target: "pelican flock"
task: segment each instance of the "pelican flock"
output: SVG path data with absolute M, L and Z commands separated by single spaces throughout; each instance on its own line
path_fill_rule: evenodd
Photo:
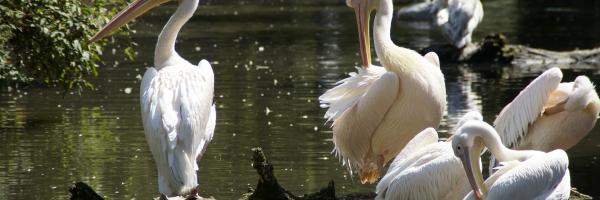
M 413 50 L 397 46 L 391 39 L 391 27 L 393 15 L 393 0 L 347 0 L 345 4 L 355 10 L 362 66 L 318 98 L 327 109 L 325 116 L 332 123 L 334 151 L 351 174 L 357 173 L 361 183 L 378 183 L 375 189 L 378 199 L 567 199 L 570 193 L 569 159 L 565 151 L 579 142 L 595 125 L 600 109 L 600 100 L 590 79 L 581 75 L 572 82 L 562 82 L 562 72 L 557 68 L 548 69 L 522 90 L 500 113 L 492 126 L 483 121 L 483 116 L 478 112 L 469 112 L 461 118 L 451 136 L 446 141 L 440 141 L 437 131 L 446 109 L 446 89 L 439 59 L 435 53 L 421 55 Z M 147 69 L 140 86 L 140 102 L 144 133 L 157 168 L 158 189 L 161 194 L 167 196 L 196 195 L 198 191 L 198 162 L 212 139 L 216 122 L 216 110 L 213 102 L 214 76 L 211 65 L 204 59 L 196 66 L 179 56 L 175 49 L 176 38 L 183 25 L 192 17 L 198 6 L 199 0 L 179 0 L 179 6 L 159 35 L 154 54 L 154 66 Z M 472 32 L 484 16 L 480 0 L 434 0 L 429 2 L 435 9 L 435 23 L 442 27 L 453 45 L 461 49 L 470 43 Z M 107 36 L 133 19 L 162 4 L 167 0 L 136 0 L 112 19 L 107 25 L 91 38 L 92 42 Z M 481 153 L 486 147 L 499 162 L 485 181 L 481 170 Z M 371 14 L 376 12 L 373 22 L 373 41 L 376 54 L 382 67 L 371 64 L 370 30 Z M 392 161 L 385 175 L 380 179 L 386 164 Z
M 348 0 L 347 5 L 355 9 L 359 33 L 363 68 L 358 70 L 359 73 L 341 81 L 339 85 L 329 90 L 319 97 L 320 101 L 330 106 L 325 116 L 333 122 L 335 152 L 349 169 L 358 171 L 359 176 L 362 183 L 374 183 L 380 177 L 386 163 L 395 157 L 410 140 L 419 132 L 428 127 L 438 128 L 446 106 L 446 94 L 443 75 L 441 72 L 437 55 L 433 53 L 423 56 L 412 50 L 396 46 L 392 41 L 390 34 L 393 12 L 392 0 Z M 373 32 L 376 53 L 383 67 L 372 66 L 370 62 L 370 43 L 369 30 L 370 14 L 373 10 L 377 10 L 374 21 Z
M 154 54 L 154 66 L 147 69 L 143 77 L 140 89 L 140 104 L 145 136 L 153 156 L 158 173 L 158 186 L 160 194 L 168 196 L 196 195 L 198 186 L 196 172 L 199 168 L 197 162 L 205 151 L 212 138 L 216 122 L 216 112 L 213 102 L 214 78 L 212 68 L 208 61 L 202 60 L 197 66 L 190 63 L 178 55 L 175 49 L 175 44 L 178 33 L 183 26 L 193 15 L 198 6 L 199 0 L 181 0 L 177 9 L 164 27 L 159 35 Z M 136 0 L 125 9 L 117 14 L 108 24 L 92 37 L 91 42 L 101 39 L 142 14 L 167 1 L 161 0 Z

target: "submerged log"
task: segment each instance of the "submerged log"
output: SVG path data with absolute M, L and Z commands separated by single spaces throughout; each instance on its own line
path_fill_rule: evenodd
M 104 200 L 101 196 L 96 193 L 90 186 L 82 182 L 77 182 L 74 186 L 69 189 L 69 191 L 71 194 L 71 200 Z
M 514 45 L 508 44 L 506 37 L 504 35 L 495 33 L 487 36 L 479 43 L 470 44 L 462 49 L 459 49 L 449 44 L 439 44 L 426 47 L 418 52 L 424 55 L 429 52 L 436 52 L 442 63 L 471 62 L 469 63 L 488 62 L 510 63 L 518 65 L 547 65 L 551 64 L 562 65 L 582 64 L 589 65 L 595 65 L 600 64 L 600 47 L 587 50 L 577 50 L 560 52 L 528 47 L 523 45 Z
M 354 193 L 346 195 L 340 197 L 336 197 L 335 190 L 335 185 L 333 181 L 330 181 L 328 185 L 317 192 L 300 196 L 296 196 L 281 186 L 277 181 L 273 172 L 273 165 L 269 163 L 261 148 L 253 148 L 253 158 L 252 156 L 253 166 L 259 175 L 259 179 L 256 188 L 249 191 L 250 193 L 244 195 L 240 200 L 361 200 L 374 199 L 375 195 L 374 193 Z

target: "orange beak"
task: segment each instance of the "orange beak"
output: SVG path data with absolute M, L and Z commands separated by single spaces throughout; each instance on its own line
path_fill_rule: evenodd
M 370 36 L 369 32 L 370 14 L 372 10 L 370 7 L 369 0 L 348 0 L 347 2 L 348 6 L 354 8 L 355 11 L 358 30 L 359 35 L 360 51 L 362 59 L 362 64 L 364 68 L 366 68 L 371 65 L 370 44 Z
M 137 17 L 143 14 L 149 10 L 159 5 L 168 1 L 169 0 L 137 0 L 132 3 L 125 9 L 121 11 L 112 19 L 98 32 L 90 39 L 90 42 L 94 42 L 105 37 L 109 35 Z

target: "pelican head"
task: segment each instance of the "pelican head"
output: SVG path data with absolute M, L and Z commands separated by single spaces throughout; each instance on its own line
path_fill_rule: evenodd
M 357 24 L 358 28 L 359 38 L 361 53 L 363 67 L 367 67 L 371 65 L 370 44 L 370 37 L 369 30 L 370 16 L 371 12 L 375 10 L 379 4 L 379 0 L 346 0 L 347 5 L 355 10 Z
M 487 194 L 487 189 L 484 184 L 484 180 L 481 173 L 481 168 L 479 165 L 479 159 L 480 153 L 484 146 L 480 133 L 492 131 L 495 129 L 488 124 L 478 119 L 465 121 L 457 130 L 452 140 L 452 146 L 455 156 L 459 158 L 462 162 L 470 184 L 477 199 L 484 199 Z
M 94 42 L 107 36 L 134 19 L 150 10 L 151 9 L 169 1 L 170 0 L 137 0 L 132 3 L 125 9 L 121 11 L 112 19 L 98 32 L 89 40 L 92 42 Z

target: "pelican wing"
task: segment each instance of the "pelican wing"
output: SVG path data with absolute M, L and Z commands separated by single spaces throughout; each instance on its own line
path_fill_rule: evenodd
M 350 73 L 350 77 L 337 82 L 337 86 L 327 91 L 319 97 L 319 99 L 323 107 L 329 107 L 325 115 L 328 121 L 334 121 L 345 111 L 357 102 L 367 91 L 373 84 L 373 82 L 381 77 L 386 71 L 383 67 L 375 66 L 371 66 L 366 69 L 357 67 L 358 73 Z
M 533 157 L 525 161 L 509 170 L 503 175 L 498 178 L 489 189 L 488 199 L 546 199 L 551 196 L 564 196 L 568 197 L 570 190 L 570 178 L 564 176 L 568 176 L 568 158 L 566 153 L 562 150 L 554 150 L 554 151 Z
M 451 145 L 445 141 L 428 145 L 418 152 L 413 154 L 405 161 L 403 166 L 399 166 L 395 168 L 390 168 L 386 174 L 380 181 L 377 186 L 376 191 L 377 195 L 376 199 L 439 199 L 452 192 L 453 188 L 457 185 L 467 182 L 459 159 L 454 156 Z
M 397 13 L 397 17 L 402 20 L 421 21 L 431 21 L 432 17 L 432 11 L 433 11 L 437 8 L 433 1 L 425 1 L 427 2 L 422 2 L 403 7 L 401 7 Z
M 188 63 L 183 67 L 164 67 L 159 73 L 153 68 L 148 69 L 143 79 L 140 94 L 142 116 L 146 138 L 155 160 L 160 175 L 172 184 L 181 184 L 178 188 L 182 186 L 189 187 L 194 187 L 197 182 L 195 172 L 197 168 L 196 159 L 205 146 L 212 137 L 212 130 L 214 126 L 214 118 L 215 114 L 211 107 L 213 95 L 214 78 L 209 63 L 204 61 L 197 67 Z
M 439 138 L 438 139 L 438 134 L 435 129 L 430 127 L 425 129 L 419 133 L 412 139 L 409 142 L 395 158 L 390 165 L 389 169 L 393 169 L 399 167 L 403 161 L 410 157 L 409 156 L 418 151 L 422 149 L 426 146 L 430 144 L 437 143 Z
M 341 84 L 323 94 L 320 98 L 322 102 L 330 105 L 325 117 L 333 121 L 335 151 L 341 158 L 344 164 L 352 171 L 352 165 L 357 163 L 368 153 L 370 146 L 371 136 L 381 121 L 396 98 L 399 91 L 399 80 L 397 75 L 392 72 L 380 73 L 382 69 L 371 66 L 366 70 L 359 70 L 359 73 L 341 81 Z
M 527 134 L 528 126 L 536 120 L 541 114 L 550 95 L 558 86 L 562 78 L 562 72 L 557 68 L 551 68 L 536 78 L 517 95 L 514 100 L 504 107 L 494 122 L 495 127 L 499 134 L 502 141 L 505 146 L 511 147 L 518 144 L 521 139 Z

